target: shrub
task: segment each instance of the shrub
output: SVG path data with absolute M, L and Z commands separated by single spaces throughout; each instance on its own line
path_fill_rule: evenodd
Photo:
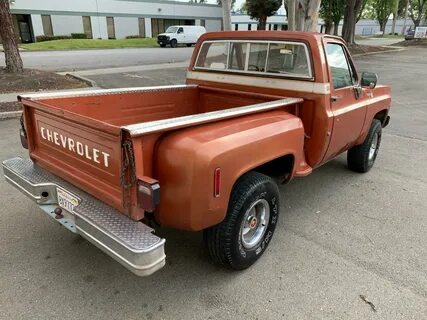
M 132 39 L 145 38 L 139 35 L 130 35 L 125 37 L 127 38 L 125 39 Z
M 36 42 L 40 42 L 56 40 L 67 39 L 71 39 L 71 37 L 69 36 L 63 35 L 53 36 L 49 36 L 43 35 L 41 36 L 37 36 L 36 38 Z
M 83 33 L 71 33 L 71 38 L 74 39 L 85 39 L 89 38 L 87 36 L 87 34 Z

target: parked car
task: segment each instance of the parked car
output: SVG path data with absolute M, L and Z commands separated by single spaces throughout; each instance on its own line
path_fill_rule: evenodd
M 249 267 L 262 256 L 271 241 L 282 209 L 278 183 L 288 183 L 292 178 L 308 176 L 314 169 L 347 151 L 347 168 L 363 174 L 371 169 L 377 157 L 384 127 L 388 124 L 391 95 L 389 86 L 377 85 L 377 74 L 369 72 L 358 73 L 344 41 L 338 37 L 315 33 L 272 31 L 236 31 L 208 33 L 199 38 L 188 69 L 186 85 L 34 94 L 20 96 L 24 113 L 20 131 L 22 145 L 29 150 L 30 160 L 17 157 L 3 161 L 4 174 L 7 181 L 39 205 L 42 210 L 69 230 L 82 236 L 139 276 L 149 275 L 165 265 L 164 240 L 154 234 L 152 227 L 160 225 L 186 231 L 203 231 L 207 251 L 216 264 L 238 270 Z M 24 233 L 30 222 L 22 227 Z
M 411 26 L 408 30 L 405 35 L 405 40 L 410 40 L 414 39 L 415 31 L 415 27 L 413 26 Z
M 184 44 L 189 47 L 195 44 L 199 38 L 202 34 L 206 33 L 205 27 L 201 26 L 171 26 L 163 33 L 159 34 L 157 38 L 157 42 L 161 47 L 165 47 L 169 45 L 173 48 L 177 47 L 180 44 Z

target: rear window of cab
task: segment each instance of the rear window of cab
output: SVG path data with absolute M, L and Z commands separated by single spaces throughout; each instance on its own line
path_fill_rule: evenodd
M 309 52 L 306 44 L 298 42 L 282 41 L 204 41 L 200 49 L 194 68 L 196 70 L 209 70 L 214 71 L 246 73 L 261 75 L 270 75 L 284 77 L 310 79 L 313 77 Z

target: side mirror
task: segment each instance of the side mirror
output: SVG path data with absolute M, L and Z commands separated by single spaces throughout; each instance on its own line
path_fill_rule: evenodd
M 375 88 L 377 84 L 378 78 L 377 74 L 369 72 L 363 72 L 361 76 L 361 87 L 367 87 L 371 89 Z

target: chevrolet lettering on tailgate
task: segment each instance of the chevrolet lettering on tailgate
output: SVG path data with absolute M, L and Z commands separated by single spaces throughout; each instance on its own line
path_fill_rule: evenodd
M 100 150 L 88 146 L 88 145 L 74 139 L 52 130 L 46 128 L 41 126 L 40 129 L 40 134 L 43 139 L 53 143 L 63 148 L 79 155 L 87 159 L 99 164 L 103 164 L 108 169 L 109 165 L 110 154 Z

